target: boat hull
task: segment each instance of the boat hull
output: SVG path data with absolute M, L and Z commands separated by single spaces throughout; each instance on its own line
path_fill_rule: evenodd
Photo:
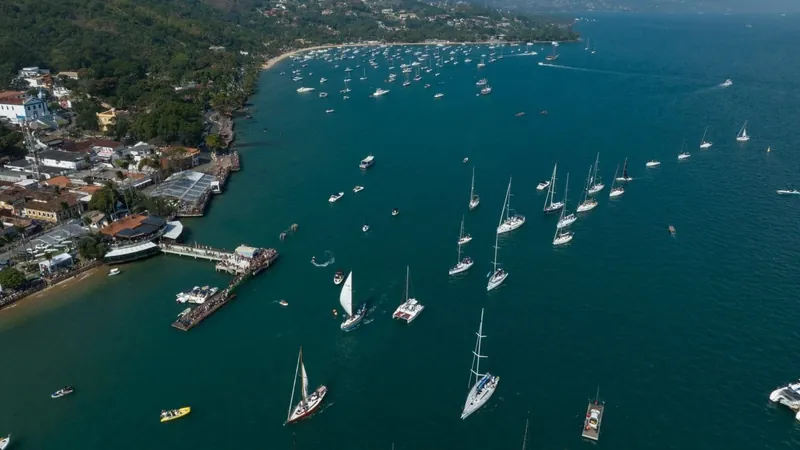
M 417 303 L 413 310 L 403 307 L 407 305 L 404 302 L 393 314 L 393 318 L 406 321 L 406 323 L 411 323 L 414 319 L 418 317 L 420 313 L 425 309 L 424 305 Z
M 543 212 L 546 214 L 550 214 L 559 212 L 563 209 L 564 205 L 562 202 L 557 202 L 543 208 Z
M 501 234 L 510 232 L 515 230 L 521 227 L 525 223 L 526 219 L 524 216 L 519 215 L 515 215 L 505 221 L 497 227 L 497 234 Z
M 462 261 L 460 262 L 455 266 L 449 270 L 449 275 L 454 275 L 465 272 L 471 268 L 474 264 L 475 263 L 471 260 L 467 261 L 469 262 Z
M 355 330 L 362 322 L 366 312 L 366 305 L 362 305 L 356 312 L 353 316 L 347 318 L 340 326 L 341 330 L 347 332 Z
M 170 417 L 161 417 L 160 422 L 162 423 L 175 420 L 184 417 L 190 413 L 191 411 L 191 407 L 184 407 L 177 410 L 178 414 Z
M 574 237 L 573 233 L 569 232 L 569 233 L 562 234 L 562 235 L 553 240 L 553 245 L 556 246 L 564 245 L 572 241 L 573 237 Z
M 578 217 L 573 214 L 569 214 L 571 215 L 565 217 L 558 222 L 557 227 L 559 229 L 567 227 L 574 223 L 577 219 L 577 218 Z
M 302 400 L 293 410 L 286 424 L 290 424 L 309 417 L 320 407 L 327 392 L 327 386 L 322 385 L 305 400 Z
M 624 190 L 620 189 L 615 189 L 610 192 L 609 197 L 612 198 L 618 197 L 624 194 Z
M 504 271 L 502 273 L 498 274 L 499 271 L 495 271 L 490 278 L 487 284 L 487 292 L 492 290 L 498 287 L 505 281 L 509 274 Z
M 474 199 L 469 202 L 469 210 L 473 210 L 478 207 L 480 203 L 480 199 Z
M 11 441 L 11 435 L 9 434 L 8 436 L 2 439 L 0 439 L 0 450 L 4 450 L 7 448 Z
M 462 421 L 468 417 L 483 406 L 493 395 L 499 382 L 499 376 L 493 376 L 487 373 L 484 378 L 488 377 L 489 378 L 479 393 L 477 390 L 483 379 L 474 384 L 469 393 L 463 410 L 461 416 Z
M 598 203 L 595 201 L 591 202 L 585 202 L 578 206 L 577 211 L 578 212 L 586 212 L 590 211 L 596 207 L 597 207 Z

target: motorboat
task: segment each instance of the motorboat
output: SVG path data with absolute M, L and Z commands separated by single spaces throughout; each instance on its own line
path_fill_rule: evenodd
M 481 89 L 480 92 L 481 95 L 489 95 L 492 91 L 492 90 L 491 86 L 488 86 L 487 84 L 487 86 Z
M 463 160 L 463 163 L 467 163 L 469 160 L 468 156 L 467 158 L 466 156 Z
M 108 276 L 114 276 L 119 274 L 120 273 L 120 269 L 116 268 L 113 268 L 109 271 Z
M 55 399 L 63 397 L 68 395 L 74 392 L 74 388 L 70 386 L 66 386 L 61 389 L 58 390 L 51 394 L 51 398 Z
M 598 397 L 596 397 L 595 400 L 588 405 L 584 421 L 584 425 L 582 433 L 582 438 L 590 439 L 595 441 L 599 440 L 600 429 L 604 411 L 604 404 L 600 403 Z M 599 387 L 597 395 L 599 396 Z
M 183 408 L 168 410 L 162 410 L 160 416 L 160 421 L 162 423 L 178 419 L 183 417 L 187 415 L 191 412 L 191 407 L 181 407 Z
M 299 81 L 303 79 L 304 78 L 300 76 L 296 76 L 292 78 L 292 81 L 296 81 L 295 82 Z
M 390 92 L 390 90 L 386 90 L 379 88 L 371 95 L 374 97 L 378 97 L 386 94 Z
M 660 165 L 662 163 L 659 161 L 655 160 L 651 160 L 646 162 L 646 167 L 656 167 Z
M 443 97 L 445 95 L 442 93 L 438 93 L 434 95 L 434 99 L 438 99 Z
M 332 113 L 336 110 L 332 109 L 328 109 L 324 112 L 328 113 Z
M 364 224 L 362 227 L 362 231 L 366 233 L 367 232 L 369 231 L 370 227 L 368 224 Z
M 362 186 L 356 186 L 353 188 L 353 192 L 356 193 L 357 193 L 363 190 L 365 188 Z
M 177 315 L 178 318 L 181 318 L 190 312 L 191 312 L 192 309 L 190 308 L 186 308 Z
M 727 79 L 720 85 L 723 87 L 728 87 L 732 85 L 733 85 L 733 83 L 731 79 Z
M 399 215 L 399 209 L 395 208 L 393 208 L 391 214 L 392 216 L 396 216 Z
M 795 189 L 788 190 L 786 189 L 781 189 L 776 192 L 780 195 L 800 195 L 800 191 L 799 191 Z
M 778 388 L 771 392 L 769 397 L 770 401 L 784 405 L 795 411 L 800 410 L 800 380 Z
M 327 392 L 327 386 L 321 385 L 312 393 L 308 394 L 308 375 L 303 360 L 301 347 L 293 384 L 292 395 L 290 401 L 290 407 L 287 418 L 286 424 L 290 424 L 296 422 L 313 414 L 319 407 L 322 403 Z M 301 400 L 293 409 L 294 396 L 298 375 L 300 375 L 301 381 Z
M 327 78 L 322 77 L 320 80 L 320 82 L 321 84 L 326 82 L 328 81 Z
M 329 202 L 332 203 L 336 202 L 337 201 L 344 196 L 344 192 L 340 192 L 337 194 L 332 194 L 329 198 Z
M 319 95 L 319 98 L 325 98 L 329 95 L 328 94 L 327 92 L 321 92 L 317 95 Z
M 280 306 L 286 307 L 290 304 L 287 301 L 282 299 L 278 302 Z
M 335 285 L 337 285 L 341 284 L 344 280 L 344 276 L 343 271 L 337 271 L 334 276 L 333 281 Z
M 488 82 L 489 81 L 485 78 L 483 78 L 476 82 L 476 86 L 485 86 Z
M 303 93 L 310 92 L 315 90 L 315 88 L 311 87 L 301 87 L 297 89 L 298 94 L 299 93 Z
M 362 169 L 366 169 L 374 165 L 375 161 L 375 160 L 374 156 L 370 154 L 368 156 L 361 160 L 359 167 Z
M 218 292 L 218 288 L 207 286 L 200 287 L 196 285 L 194 288 L 181 292 L 176 295 L 176 301 L 180 303 L 202 304 Z
M 405 301 L 400 305 L 398 307 L 393 314 L 393 318 L 407 321 L 405 322 L 410 323 L 424 310 L 424 306 L 414 298 L 410 298 L 409 289 L 409 270 L 407 266 L 407 276 L 405 294 Z
M 540 191 L 547 189 L 550 185 L 550 181 L 548 180 L 544 181 L 540 181 L 536 188 L 536 189 Z
M 0 439 L 0 450 L 5 450 L 9 445 L 10 444 L 12 435 L 10 433 L 7 437 Z

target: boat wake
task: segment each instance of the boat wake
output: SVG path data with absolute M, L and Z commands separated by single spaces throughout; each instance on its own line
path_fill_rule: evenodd
M 311 262 L 314 266 L 319 267 L 326 267 L 330 265 L 331 264 L 335 263 L 335 258 L 332 253 L 333 252 L 327 251 L 325 251 L 325 255 L 328 259 L 324 262 L 319 264 L 316 260 L 316 256 L 312 257 Z
M 639 74 L 626 73 L 622 72 L 610 71 L 597 69 L 593 69 L 574 67 L 543 62 L 539 62 L 538 65 L 544 67 L 548 67 L 562 69 L 595 73 L 599 73 L 617 75 L 637 75 Z

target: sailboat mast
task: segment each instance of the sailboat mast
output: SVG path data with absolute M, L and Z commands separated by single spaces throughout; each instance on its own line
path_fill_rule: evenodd
M 569 180 L 569 173 L 568 171 L 566 178 L 565 186 L 564 205 L 564 209 L 566 209 L 568 192 Z
M 472 176 L 472 178 L 470 196 L 470 203 L 474 197 L 474 189 L 475 173 L 475 169 L 473 165 Z
M 584 193 L 584 202 L 588 201 L 588 192 L 590 188 L 592 169 L 591 165 L 588 172 Z
M 596 157 L 596 161 L 594 167 L 594 174 L 592 178 L 592 182 L 595 183 L 597 179 L 598 168 L 599 164 L 599 152 L 598 152 Z
M 482 309 L 480 325 L 477 334 L 478 339 L 477 340 L 475 358 L 476 356 L 476 365 L 475 369 L 476 381 L 482 375 L 479 368 L 480 364 L 480 359 L 485 357 L 481 355 L 481 342 L 483 337 L 482 332 L 483 320 L 483 316 L 484 310 Z
M 507 221 L 510 213 L 510 195 L 511 197 L 510 191 L 511 187 L 512 179 L 510 176 L 509 183 L 507 190 L 506 202 L 505 213 L 505 217 Z
M 527 440 L 527 436 L 529 424 L 529 420 L 527 418 L 526 421 L 526 425 L 524 434 L 523 439 L 523 443 L 522 450 L 525 450 L 526 448 Z
M 293 386 L 292 392 L 290 400 L 289 409 L 287 415 L 287 422 L 291 417 L 292 409 L 293 405 L 293 401 L 296 385 L 297 377 L 299 370 L 301 362 L 302 354 L 302 346 L 299 355 L 298 360 L 294 377 Z
M 463 237 L 464 225 L 464 218 L 462 214 L 461 228 L 460 230 L 459 241 L 457 247 L 458 247 L 458 251 L 457 264 L 461 261 L 461 256 L 460 258 L 461 252 L 461 242 L 460 242 Z
M 405 296 L 404 301 L 407 301 L 409 297 L 409 285 L 410 269 L 408 265 L 407 267 L 407 274 L 405 290 Z

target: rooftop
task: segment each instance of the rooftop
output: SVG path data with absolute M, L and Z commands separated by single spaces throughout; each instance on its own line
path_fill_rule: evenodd
M 47 150 L 39 152 L 39 159 L 49 159 L 61 161 L 78 161 L 83 160 L 85 156 L 83 153 L 66 151 L 60 150 Z
M 193 203 L 198 202 L 203 195 L 210 190 L 211 182 L 216 181 L 214 176 L 193 171 L 182 171 L 172 175 L 159 185 L 152 191 L 151 196 L 156 197 L 160 196 L 179 200 L 185 202 Z
M 162 218 L 157 216 L 135 215 L 131 215 L 115 222 L 99 231 L 106 235 L 126 239 L 133 239 L 154 233 L 166 225 L 166 221 Z

